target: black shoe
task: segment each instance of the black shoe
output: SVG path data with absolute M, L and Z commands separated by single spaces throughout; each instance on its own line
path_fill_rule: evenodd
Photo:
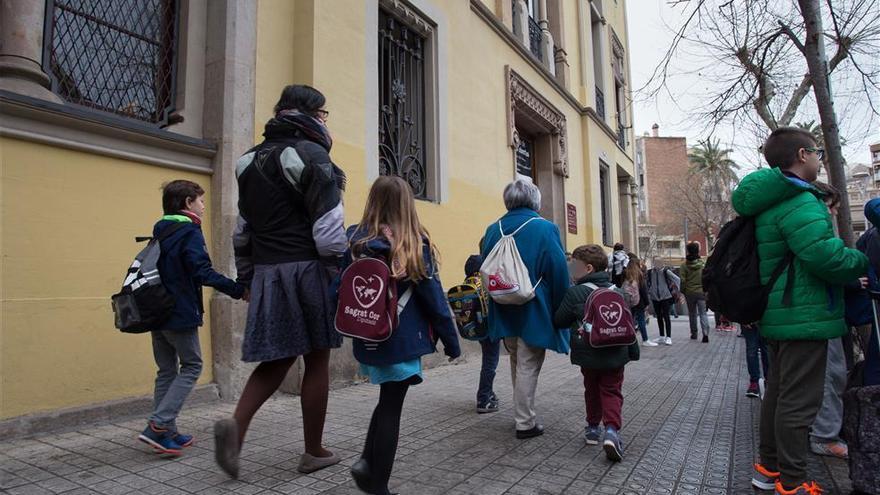
M 229 418 L 217 421 L 214 426 L 215 448 L 215 457 L 216 461 L 223 471 L 233 478 L 238 480 L 239 474 L 239 459 L 240 453 L 239 436 L 237 424 L 234 419 Z
M 707 343 L 709 342 L 709 338 L 708 335 L 704 335 L 702 339 L 702 343 Z
M 697 338 L 697 334 L 691 334 L 690 337 L 691 340 L 696 340 Z
M 527 430 L 516 430 L 516 439 L 527 439 L 543 435 L 544 433 L 544 426 L 539 424 L 531 429 Z
M 363 458 L 361 458 L 351 466 L 350 471 L 351 475 L 359 489 L 367 493 L 370 493 L 372 489 L 371 484 L 371 475 L 367 461 Z

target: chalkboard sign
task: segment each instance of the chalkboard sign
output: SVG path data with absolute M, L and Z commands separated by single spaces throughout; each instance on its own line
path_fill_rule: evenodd
M 533 143 L 526 139 L 521 138 L 519 145 L 516 151 L 516 169 L 517 173 L 530 178 L 534 178 L 532 165 Z

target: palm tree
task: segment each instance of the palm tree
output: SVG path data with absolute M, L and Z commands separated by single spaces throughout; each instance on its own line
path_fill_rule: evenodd
M 714 140 L 708 139 L 699 141 L 697 146 L 691 148 L 688 156 L 691 166 L 691 172 L 700 174 L 710 179 L 710 181 L 719 185 L 724 184 L 732 185 L 738 182 L 737 172 L 741 167 L 728 156 L 734 150 L 730 149 L 722 149 L 720 145 L 720 140 Z
M 824 135 L 820 124 L 816 123 L 815 119 L 808 122 L 797 122 L 793 124 L 796 127 L 806 130 L 811 133 L 819 148 L 825 148 L 824 139 Z M 826 171 L 828 170 L 828 162 L 829 158 L 827 154 L 823 158 L 823 165 Z M 840 137 L 841 146 L 846 146 L 846 140 L 842 137 Z M 846 161 L 844 158 L 844 167 L 848 167 Z
M 706 236 L 710 250 L 714 244 L 714 237 L 720 227 L 729 220 L 730 213 L 729 202 L 731 191 L 738 182 L 737 171 L 741 168 L 729 155 L 734 150 L 722 148 L 718 139 L 709 139 L 698 141 L 698 145 L 691 148 L 688 154 L 691 178 L 697 179 L 697 183 L 701 184 L 702 209 L 704 224 L 700 228 Z

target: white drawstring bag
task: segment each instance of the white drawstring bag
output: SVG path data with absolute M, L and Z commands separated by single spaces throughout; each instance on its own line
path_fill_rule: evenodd
M 501 234 L 501 238 L 486 257 L 480 269 L 483 285 L 494 302 L 507 305 L 522 305 L 534 298 L 537 286 L 541 283 L 541 279 L 533 286 L 527 269 L 518 250 L 514 236 L 535 218 L 531 218 L 509 235 L 504 235 L 500 220 L 498 224 Z

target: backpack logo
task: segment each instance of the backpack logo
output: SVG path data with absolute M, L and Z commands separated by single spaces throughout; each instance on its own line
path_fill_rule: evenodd
M 364 309 L 369 309 L 377 303 L 385 285 L 381 277 L 371 276 L 367 279 L 359 275 L 352 278 L 352 284 L 357 303 Z
M 500 295 L 514 293 L 519 290 L 519 283 L 505 281 L 504 273 L 501 269 L 494 274 L 487 277 L 489 282 L 488 285 L 490 294 L 496 294 Z
M 613 302 L 607 305 L 599 305 L 599 311 L 603 319 L 611 326 L 618 326 L 623 315 L 623 310 L 620 304 L 616 302 Z
M 463 338 L 478 341 L 488 337 L 488 295 L 484 289 L 479 276 L 472 276 L 465 279 L 463 283 L 450 289 L 447 293 L 447 299 L 453 314 L 459 334 Z

